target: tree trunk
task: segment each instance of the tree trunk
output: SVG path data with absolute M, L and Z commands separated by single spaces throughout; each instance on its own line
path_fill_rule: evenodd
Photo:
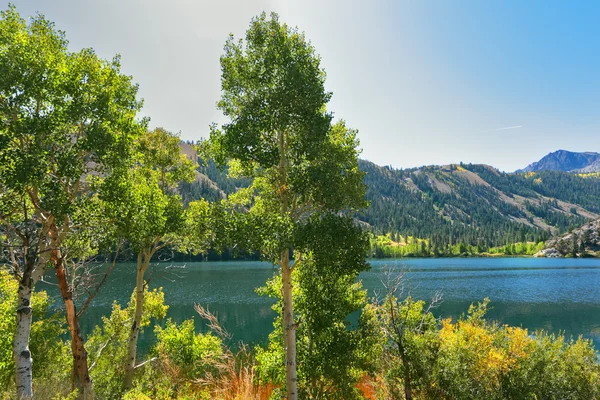
M 405 400 L 412 400 L 413 398 L 412 391 L 412 387 L 410 371 L 410 364 L 405 354 L 404 347 L 398 344 L 399 350 L 401 357 L 404 369 L 404 386 Z
M 287 400 L 297 400 L 298 396 L 297 387 L 296 348 L 296 327 L 294 318 L 291 275 L 292 273 L 289 263 L 289 251 L 286 249 L 281 256 L 281 264 L 283 287 L 283 324 L 284 346 L 286 354 L 286 378 Z
M 71 342 L 73 361 L 73 375 L 74 379 L 73 384 L 79 391 L 79 398 L 85 400 L 89 400 L 94 398 L 92 383 L 89 372 L 87 352 L 85 348 L 75 304 L 73 300 L 73 296 L 72 289 L 67 281 L 66 272 L 62 258 L 58 249 L 53 249 L 52 254 L 52 260 L 54 264 L 59 288 L 64 301 L 71 338 Z
M 282 278 L 282 286 L 283 301 L 282 316 L 286 369 L 286 382 L 287 400 L 297 400 L 298 396 L 297 383 L 296 342 L 296 325 L 294 320 L 293 299 L 291 276 L 292 272 L 290 265 L 289 254 L 289 249 L 286 249 L 281 252 L 280 263 Z M 279 167 L 280 189 L 279 187 L 280 207 L 281 216 L 288 215 L 289 200 L 287 190 L 287 169 L 288 167 L 286 155 L 286 134 L 282 131 L 278 132 Z
M 29 399 L 33 397 L 32 378 L 32 373 L 33 361 L 29 346 L 33 310 L 31 304 L 31 296 L 35 285 L 43 275 L 47 264 L 49 260 L 49 253 L 45 241 L 46 228 L 44 228 L 38 249 L 39 251 L 35 257 L 28 253 L 31 244 L 26 240 L 23 247 L 27 249 L 24 254 L 23 267 L 23 274 L 20 280 L 18 290 L 18 303 L 16 311 L 16 329 L 13 341 L 13 351 L 15 362 L 15 380 L 18 399 Z
M 18 293 L 18 304 L 16 312 L 17 321 L 15 334 L 13 344 L 13 350 L 15 361 L 16 372 L 15 379 L 18 399 L 29 399 L 33 397 L 32 384 L 32 366 L 33 362 L 29 346 L 29 342 L 32 320 L 31 296 L 33 287 L 30 271 L 25 271 L 22 279 L 19 284 Z
M 136 305 L 134 317 L 130 332 L 128 343 L 128 351 L 126 361 L 126 369 L 124 386 L 126 390 L 130 390 L 133 384 L 133 380 L 136 362 L 137 350 L 137 339 L 138 339 L 143 312 L 144 296 L 144 275 L 148 265 L 150 257 L 144 256 L 143 252 L 139 252 L 138 255 L 136 285 Z

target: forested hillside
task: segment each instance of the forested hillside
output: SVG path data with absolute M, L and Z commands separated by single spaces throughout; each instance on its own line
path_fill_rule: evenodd
M 366 173 L 367 197 L 372 206 L 360 213 L 359 218 L 370 225 L 377 232 L 398 232 L 405 235 L 431 239 L 434 245 L 462 243 L 486 247 L 518 242 L 543 240 L 597 217 L 600 212 L 600 186 L 598 177 L 587 178 L 567 173 L 550 171 L 522 174 L 507 174 L 485 165 L 469 165 L 434 166 L 403 170 L 395 170 L 362 160 L 361 167 Z
M 213 161 L 210 160 L 206 162 L 200 162 L 196 174 L 196 179 L 189 183 L 184 181 L 180 186 L 180 192 L 185 204 L 200 198 L 204 198 L 209 201 L 216 201 L 225 197 L 241 188 L 250 186 L 251 179 L 236 179 L 228 177 L 227 169 L 219 169 Z M 182 152 L 192 159 L 198 161 L 198 156 L 193 145 L 189 143 L 181 143 Z
M 364 181 L 367 187 L 367 198 L 371 205 L 358 213 L 357 217 L 376 235 L 391 233 L 392 237 L 399 236 L 429 239 L 431 248 L 440 248 L 461 243 L 486 249 L 516 242 L 539 242 L 600 217 L 600 176 L 584 176 L 555 171 L 545 171 L 525 173 L 503 173 L 490 166 L 466 164 L 442 166 L 430 166 L 403 170 L 380 166 L 362 159 L 359 165 L 365 176 Z M 250 180 L 228 178 L 226 172 L 218 169 L 211 160 L 200 166 L 196 181 L 181 187 L 182 196 L 188 201 L 203 196 L 210 200 L 221 198 L 239 188 L 249 186 Z

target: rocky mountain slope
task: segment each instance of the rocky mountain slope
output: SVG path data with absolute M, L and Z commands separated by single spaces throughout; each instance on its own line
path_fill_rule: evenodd
M 542 158 L 542 159 L 529 165 L 523 169 L 516 172 L 558 171 L 571 172 L 583 172 L 587 173 L 600 171 L 600 153 L 590 152 L 585 152 L 581 153 L 562 150 L 558 150 L 558 151 L 550 153 Z
M 537 257 L 581 257 L 600 256 L 600 220 L 596 220 L 585 224 L 580 227 L 575 229 L 568 233 L 550 240 L 546 244 L 546 248 L 535 255 Z
M 397 170 L 379 166 L 362 160 L 359 167 L 366 172 L 367 197 L 371 204 L 369 208 L 359 213 L 359 218 L 379 232 L 398 232 L 402 234 L 431 239 L 439 244 L 463 242 L 467 244 L 489 246 L 515 242 L 544 240 L 600 216 L 600 179 L 596 177 L 587 178 L 563 172 L 545 171 L 523 174 L 502 173 L 490 166 L 468 164 L 424 167 L 405 170 Z
M 596 173 L 600 172 L 600 158 L 592 163 L 583 168 L 576 170 L 570 172 L 581 173 Z

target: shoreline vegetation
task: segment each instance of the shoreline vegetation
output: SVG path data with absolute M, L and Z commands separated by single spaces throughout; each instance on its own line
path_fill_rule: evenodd
M 581 228 L 563 236 L 544 242 L 522 242 L 493 247 L 479 246 L 474 246 L 462 243 L 436 247 L 431 245 L 429 240 L 390 234 L 376 236 L 371 233 L 370 238 L 370 257 L 378 259 L 392 258 L 467 257 L 550 257 L 573 258 L 596 258 L 600 257 L 596 238 L 591 236 L 597 236 L 597 225 L 600 225 L 597 220 L 588 224 L 594 227 L 593 235 L 588 229 L 581 232 Z
M 455 244 L 457 224 L 445 224 L 444 237 L 434 242 L 395 235 L 375 236 L 353 218 L 361 212 L 370 211 L 364 170 L 360 170 L 358 133 L 326 108 L 333 95 L 327 90 L 320 56 L 304 33 L 281 22 L 276 14 L 254 16 L 243 38 L 228 37 L 220 59 L 222 96 L 217 106 L 229 122 L 210 126 L 210 137 L 196 144 L 195 151 L 230 177 L 246 183 L 214 198 L 182 196 L 181 185 L 199 180 L 198 158 L 183 152 L 180 137 L 162 128 L 149 129 L 149 119 L 139 115 L 143 105 L 132 77 L 122 73 L 120 57 L 101 59 L 93 49 L 71 50 L 66 35 L 40 13 L 25 22 L 13 4 L 0 13 L 0 373 L 1 399 L 112 400 L 387 399 L 600 399 L 600 362 L 592 341 L 502 325 L 486 318 L 489 299 L 473 304 L 457 320 L 435 318 L 432 312 L 442 301 L 439 293 L 426 301 L 413 298 L 401 271 L 387 273 L 382 295 L 371 299 L 358 276 L 369 268 L 368 255 L 440 255 L 532 253 L 544 245 L 525 241 L 548 236 L 548 232 L 513 221 L 505 222 L 505 235 L 492 229 L 505 215 L 488 206 L 495 192 L 472 186 L 462 188 L 487 218 L 486 236 L 522 241 L 500 248 Z M 208 333 L 196 333 L 194 317 L 179 323 L 167 318 L 164 290 L 151 279 L 169 255 L 196 257 L 208 253 L 251 254 L 276 266 L 276 271 L 256 293 L 273 298 L 276 317 L 266 345 L 234 351 L 217 317 L 198 304 L 194 311 L 212 330 Z M 133 291 L 125 305 L 113 300 L 110 314 L 101 317 L 88 335 L 81 328 L 84 315 L 108 281 L 119 259 L 131 259 Z M 568 217 L 552 209 L 554 203 L 522 205 L 564 224 L 585 220 L 576 208 Z M 558 244 L 576 255 L 587 253 L 584 240 L 574 233 Z M 152 329 L 155 339 L 147 355 L 138 351 L 140 333 Z M 57 282 L 52 296 L 39 285 L 49 273 Z M 448 193 L 435 201 L 448 201 L 459 218 L 457 198 Z M 410 173 L 416 188 L 430 184 L 427 176 Z M 414 225 L 415 217 L 398 207 L 390 211 Z M 450 168 L 449 174 L 474 178 L 463 166 Z M 460 237 L 473 237 L 476 227 L 463 224 Z M 586 202 L 592 204 L 593 182 L 587 182 Z M 501 209 L 530 216 L 518 207 L 503 205 Z
M 310 382 L 307 387 L 322 391 L 318 398 L 338 398 L 339 384 L 345 390 L 344 399 L 403 399 L 409 397 L 415 399 L 513 399 L 521 396 L 543 396 L 553 392 L 557 398 L 592 399 L 600 395 L 600 369 L 598 355 L 589 339 L 573 338 L 498 324 L 486 318 L 489 300 L 473 304 L 457 319 L 436 319 L 432 313 L 441 299 L 435 296 L 427 302 L 402 295 L 402 274 L 388 276 L 388 293 L 382 301 L 364 303 L 361 319 L 361 363 L 341 382 L 333 374 L 325 389 L 319 388 L 320 380 Z M 86 340 L 86 348 L 90 351 L 91 373 L 97 399 L 208 399 L 241 400 L 281 398 L 284 385 L 277 361 L 264 352 L 269 348 L 239 345 L 235 351 L 227 345 L 230 336 L 219 324 L 218 318 L 202 307 L 196 307 L 197 315 L 210 326 L 210 333 L 197 334 L 193 317 L 178 324 L 165 318 L 167 308 L 161 288 L 145 292 L 146 319 L 141 328 L 154 330 L 155 339 L 144 363 L 138 368 L 132 389 L 124 393 L 121 384 L 125 371 L 115 367 L 125 353 L 129 326 L 125 323 L 135 310 L 135 292 L 125 307 L 114 304 L 111 314 L 103 318 Z M 50 301 L 45 291 L 38 291 L 34 297 L 35 322 L 30 347 L 38 354 L 34 377 L 35 398 L 76 399 L 81 395 L 70 384 L 69 342 L 60 339 L 67 332 L 62 312 L 46 316 Z M 16 302 L 13 290 L 15 281 L 3 271 L 0 275 L 0 321 L 10 328 Z M 1 394 L 3 399 L 12 399 L 11 357 L 4 351 L 0 356 L 0 379 L 8 390 Z M 10 332 L 4 329 L 0 334 L 0 341 L 5 344 L 10 338 Z M 331 358 L 316 363 L 330 367 Z
M 397 258 L 408 257 L 412 258 L 445 257 L 511 257 L 515 256 L 532 257 L 545 248 L 545 242 L 536 242 L 515 243 L 503 246 L 494 247 L 474 246 L 461 243 L 437 247 L 432 246 L 428 239 L 422 239 L 397 235 L 388 234 L 386 235 L 371 235 L 370 240 L 370 256 L 374 258 Z

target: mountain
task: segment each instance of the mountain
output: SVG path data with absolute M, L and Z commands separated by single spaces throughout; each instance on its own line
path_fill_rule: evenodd
M 371 226 L 372 230 L 379 233 L 396 232 L 405 235 L 429 239 L 438 246 L 460 243 L 490 247 L 516 242 L 544 240 L 600 216 L 600 177 L 585 177 L 564 172 L 544 171 L 524 174 L 504 173 L 490 166 L 466 164 L 442 166 L 432 166 L 402 170 L 378 166 L 370 162 L 361 160 L 360 167 L 366 173 L 367 197 L 371 207 L 358 213 L 358 218 Z
M 432 246 L 442 247 L 451 244 L 463 243 L 486 248 L 524 241 L 538 242 L 566 232 L 570 229 L 600 217 L 600 175 L 591 174 L 581 175 L 557 171 L 544 171 L 525 173 L 503 173 L 490 166 L 466 164 L 400 169 L 379 166 L 366 160 L 359 160 L 359 167 L 365 174 L 366 196 L 371 206 L 357 213 L 356 218 L 373 233 L 410 236 L 429 240 Z M 251 183 L 250 179 L 231 179 L 210 160 L 204 165 L 199 167 L 195 183 L 181 185 L 180 192 L 185 202 L 203 197 L 210 201 L 218 200 Z
M 600 158 L 592 163 L 585 167 L 577 170 L 572 171 L 570 172 L 583 173 L 596 173 L 600 172 Z
M 558 151 L 550 153 L 542 158 L 542 159 L 529 165 L 523 169 L 516 172 L 556 171 L 575 172 L 596 172 L 600 171 L 600 154 L 593 152 L 572 152 L 564 150 L 558 150 Z

